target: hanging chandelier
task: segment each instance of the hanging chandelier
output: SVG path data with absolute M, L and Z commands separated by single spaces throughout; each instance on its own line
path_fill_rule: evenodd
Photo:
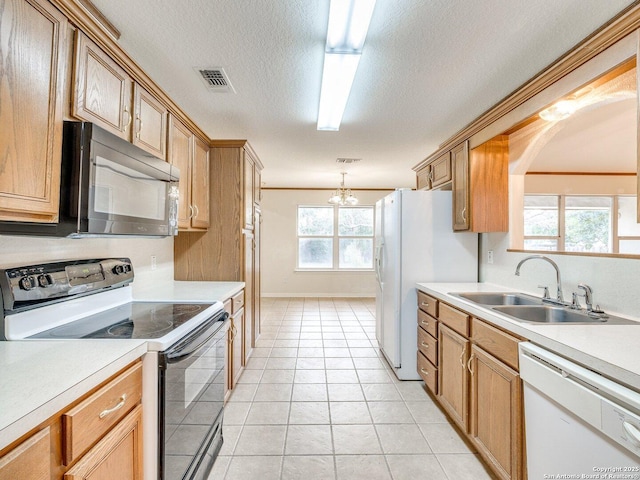
M 350 189 L 346 189 L 344 185 L 344 177 L 346 174 L 346 172 L 341 172 L 342 180 L 339 188 L 335 190 L 329 199 L 328 203 L 336 205 L 348 205 L 352 206 L 358 204 L 358 199 L 353 194 Z

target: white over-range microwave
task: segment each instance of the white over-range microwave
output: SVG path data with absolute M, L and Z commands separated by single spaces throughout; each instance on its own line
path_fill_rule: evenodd
M 85 122 L 64 122 L 59 221 L 55 224 L 16 222 L 0 222 L 0 234 L 72 237 L 103 236 L 168 236 L 177 234 L 178 191 L 179 169 L 91 123 Z

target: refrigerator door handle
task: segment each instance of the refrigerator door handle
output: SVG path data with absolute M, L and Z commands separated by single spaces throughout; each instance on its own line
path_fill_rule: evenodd
M 375 263 L 375 270 L 376 278 L 380 287 L 381 291 L 382 289 L 381 268 L 383 243 L 381 242 L 376 246 Z

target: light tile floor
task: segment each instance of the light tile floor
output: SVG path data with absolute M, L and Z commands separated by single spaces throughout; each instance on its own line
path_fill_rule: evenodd
M 463 440 L 425 390 L 423 382 L 399 382 L 375 346 L 375 301 L 371 299 L 318 298 L 290 299 L 264 298 L 262 302 L 262 332 L 249 362 L 224 410 L 224 445 L 208 480 L 295 480 L 392 480 L 479 480 L 492 478 L 475 453 Z

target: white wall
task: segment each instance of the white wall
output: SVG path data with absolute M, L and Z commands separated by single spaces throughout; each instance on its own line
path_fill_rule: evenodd
M 264 189 L 261 203 L 263 217 L 261 247 L 261 287 L 263 296 L 304 296 L 321 297 L 340 296 L 344 297 L 375 296 L 375 276 L 373 272 L 318 272 L 296 271 L 296 258 L 297 248 L 296 227 L 297 205 L 326 205 L 331 191 L 327 190 L 272 190 Z M 389 193 L 388 191 L 357 191 L 356 193 L 361 205 L 374 205 L 375 201 Z
M 565 300 L 570 301 L 572 292 L 577 291 L 578 283 L 586 283 L 592 287 L 594 295 L 594 304 L 599 304 L 605 311 L 640 318 L 640 259 L 630 259 L 563 255 L 545 254 L 557 263 L 561 272 Z M 509 246 L 509 235 L 504 233 L 481 234 L 480 281 L 503 285 L 540 296 L 542 292 L 537 285 L 549 285 L 551 295 L 554 294 L 556 282 L 554 269 L 546 262 L 538 260 L 530 260 L 522 266 L 520 277 L 514 274 L 518 262 L 530 254 L 506 251 Z M 487 250 L 494 250 L 494 264 L 487 264 Z M 584 299 L 580 300 L 584 307 Z
M 78 239 L 56 238 L 24 237 L 0 235 L 0 268 L 73 259 L 103 258 L 110 257 L 127 257 L 131 258 L 135 273 L 134 290 L 154 281 L 173 279 L 173 237 L 153 239 L 133 238 L 88 238 Z M 156 255 L 157 268 L 153 272 L 151 268 L 151 255 Z

